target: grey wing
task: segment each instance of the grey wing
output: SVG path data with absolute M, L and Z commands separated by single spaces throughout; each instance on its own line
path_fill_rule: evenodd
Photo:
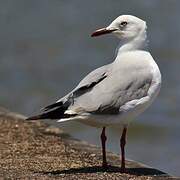
M 112 114 L 119 113 L 120 108 L 126 104 L 133 100 L 137 100 L 147 96 L 148 91 L 151 85 L 152 79 L 152 77 L 151 72 L 147 72 L 145 69 L 144 71 L 124 72 L 122 71 L 111 74 L 110 74 L 102 81 L 94 86 L 92 90 L 82 94 L 74 99 L 74 103 L 69 109 L 73 111 L 73 112 L 80 113 L 87 112 L 97 114 Z
M 73 91 L 72 93 L 73 97 L 73 98 L 77 98 L 77 97 L 82 95 L 88 92 L 89 91 L 95 86 L 105 79 L 108 75 L 108 70 L 110 65 L 107 65 L 103 66 L 93 71 L 84 78 Z
M 69 93 L 67 95 L 60 99 L 56 102 L 45 107 L 43 110 L 46 111 L 53 110 L 51 109 L 62 107 L 60 106 L 65 106 L 69 107 L 70 106 L 74 103 L 74 99 L 75 99 L 80 96 L 86 93 L 91 90 L 94 86 L 101 82 L 101 81 L 107 77 L 107 74 L 110 64 L 101 67 L 97 69 L 96 69 L 90 73 L 83 79 L 80 82 L 75 89 L 74 89 Z
M 71 117 L 83 113 L 106 114 L 119 113 L 119 109 L 131 101 L 145 97 L 147 94 L 152 81 L 152 77 L 151 73 L 146 71 L 146 69 L 143 71 L 132 71 L 128 72 L 124 71 L 120 71 L 113 73 L 109 70 L 110 65 L 107 65 L 95 70 L 85 77 L 74 90 L 64 97 L 55 103 L 48 106 L 44 108 L 45 112 L 39 115 L 28 118 L 31 119 L 58 119 Z M 67 113 L 67 109 L 71 111 L 71 114 Z

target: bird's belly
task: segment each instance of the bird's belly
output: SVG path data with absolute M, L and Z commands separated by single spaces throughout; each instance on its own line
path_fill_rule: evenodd
M 93 114 L 95 115 L 91 115 L 86 118 L 82 120 L 83 119 L 78 119 L 78 121 L 84 124 L 89 125 L 95 127 L 104 127 L 111 126 L 119 124 L 120 125 L 122 124 L 121 117 L 119 114 L 115 115 L 110 115 L 106 114 L 102 115 L 97 115 Z
M 146 105 L 144 106 L 138 107 L 133 109 L 133 110 L 122 113 L 111 115 L 110 114 L 96 115 L 95 114 L 88 116 L 87 117 L 82 119 L 78 119 L 78 121 L 84 124 L 85 124 L 96 127 L 113 126 L 120 126 L 127 125 L 137 116 L 145 110 L 148 106 Z

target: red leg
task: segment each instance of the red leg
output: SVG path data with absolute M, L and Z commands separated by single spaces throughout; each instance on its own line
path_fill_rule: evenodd
M 121 153 L 121 168 L 122 172 L 125 172 L 125 150 L 124 150 L 126 143 L 126 137 L 127 127 L 124 127 L 123 130 L 120 141 Z
M 101 134 L 102 151 L 103 157 L 103 161 L 102 165 L 103 167 L 107 167 L 106 154 L 106 141 L 107 139 L 105 133 L 105 128 L 104 126 Z

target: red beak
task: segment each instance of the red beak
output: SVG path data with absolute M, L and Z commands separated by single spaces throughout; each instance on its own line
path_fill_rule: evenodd
M 95 31 L 91 34 L 91 37 L 94 37 L 106 34 L 108 34 L 118 29 L 107 30 L 109 29 L 103 28 L 101 29 L 99 29 Z

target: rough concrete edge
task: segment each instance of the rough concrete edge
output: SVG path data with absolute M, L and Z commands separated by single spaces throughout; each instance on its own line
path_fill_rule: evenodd
M 65 139 L 64 137 L 65 142 L 69 143 L 71 144 L 78 149 L 82 149 L 93 152 L 98 152 L 100 148 L 95 145 L 91 144 L 88 143 L 88 142 L 74 138 L 68 134 L 61 130 L 60 130 L 58 134 L 58 136 L 65 135 Z M 18 113 L 14 112 L 12 112 L 4 108 L 0 107 L 0 117 L 7 117 L 12 119 L 16 119 L 24 121 L 27 117 Z M 143 164 L 143 163 L 128 159 L 125 160 L 129 162 L 134 162 L 136 164 L 140 167 L 148 168 L 152 168 L 155 169 L 153 167 Z M 164 175 L 160 175 L 159 177 L 169 177 L 173 179 L 180 179 L 179 177 L 172 176 L 160 170 L 157 170 L 164 173 Z M 111 157 L 115 157 L 119 158 L 118 154 L 113 153 L 111 152 L 107 152 L 108 156 Z M 57 135 L 55 132 L 54 135 Z M 58 129 L 60 129 L 59 127 Z
M 4 108 L 0 107 L 0 116 L 8 117 L 18 119 L 25 120 L 26 118 L 26 116 L 20 114 L 15 112 L 12 112 Z

